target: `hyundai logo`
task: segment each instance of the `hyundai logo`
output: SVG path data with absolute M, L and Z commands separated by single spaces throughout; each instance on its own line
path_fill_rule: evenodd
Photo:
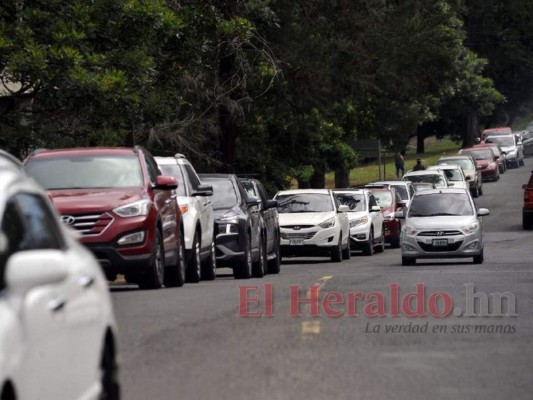
M 445 232 L 441 231 L 439 231 L 435 233 L 437 237 L 438 236 L 442 236 L 445 235 Z
M 301 226 L 293 226 L 292 229 L 295 230 L 300 230 L 301 228 Z
M 74 224 L 75 222 L 75 217 L 71 216 L 63 216 L 62 215 L 61 220 L 65 225 L 70 226 Z

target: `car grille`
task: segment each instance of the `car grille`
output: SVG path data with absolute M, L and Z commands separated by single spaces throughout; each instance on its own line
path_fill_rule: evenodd
M 461 232 L 457 230 L 452 230 L 448 231 L 427 231 L 419 233 L 418 236 L 439 236 L 437 237 L 444 236 L 453 236 L 462 235 L 462 232 Z
M 66 225 L 80 233 L 85 236 L 93 236 L 100 235 L 111 224 L 113 220 L 112 216 L 106 213 L 101 214 L 81 215 L 64 215 L 60 218 Z
M 281 238 L 285 240 L 294 239 L 302 239 L 307 240 L 313 238 L 316 233 L 317 232 L 305 232 L 307 233 L 299 232 L 281 232 Z
M 460 242 L 455 242 L 442 247 L 438 246 L 438 247 L 434 246 L 431 244 L 427 244 L 422 242 L 418 242 L 419 245 L 423 251 L 428 252 L 446 252 L 455 251 L 459 249 L 463 242 L 464 241 L 458 241 Z
M 287 226 L 283 226 L 280 228 L 294 230 L 307 229 L 311 228 L 315 225 L 285 225 Z

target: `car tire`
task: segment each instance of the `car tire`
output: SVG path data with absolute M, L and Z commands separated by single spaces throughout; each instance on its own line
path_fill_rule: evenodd
M 408 257 L 406 257 L 402 256 L 402 265 L 405 266 L 411 266 L 416 264 L 416 258 Z
M 279 241 L 276 245 L 275 254 L 275 258 L 267 262 L 268 273 L 271 274 L 279 274 L 280 270 L 281 260 L 281 255 Z
M 209 281 L 216 280 L 216 251 L 215 244 L 213 241 L 211 244 L 210 253 L 208 257 L 202 262 L 201 267 L 202 268 L 201 275 L 202 279 Z
M 528 215 L 524 213 L 523 212 L 522 221 L 522 225 L 524 230 L 528 230 L 531 229 L 532 225 L 532 218 Z
M 236 279 L 248 279 L 251 277 L 253 264 L 252 266 L 251 240 L 250 234 L 247 234 L 245 242 L 244 255 L 244 259 L 238 263 L 233 270 L 235 280 Z
M 391 238 L 390 242 L 391 248 L 397 249 L 395 248 L 400 248 L 400 236 L 398 235 L 392 238 Z M 399 228 L 400 230 L 402 229 L 400 228 Z
M 201 267 L 200 248 L 200 244 L 199 235 L 196 231 L 193 240 L 191 252 L 189 261 L 187 267 L 187 282 L 194 283 L 198 283 L 201 279 Z
M 474 190 L 472 191 L 471 192 L 473 198 L 475 198 L 479 197 L 480 193 L 479 194 L 480 188 L 479 190 L 477 186 L 476 186 Z
M 267 272 L 267 258 L 266 245 L 263 234 L 260 238 L 259 248 L 259 252 L 257 261 L 252 264 L 252 277 L 258 278 L 262 278 Z
M 165 264 L 165 259 L 163 243 L 161 232 L 157 230 L 154 240 L 153 253 L 150 262 L 149 270 L 139 279 L 139 287 L 142 289 L 158 289 L 162 287 L 164 282 Z
M 482 264 L 484 260 L 484 251 L 482 250 L 480 254 L 473 257 L 473 263 L 476 264 Z
M 331 249 L 331 261 L 334 262 L 341 262 L 343 257 L 342 240 L 342 232 L 340 232 L 340 235 L 338 244 Z
M 520 166 L 524 166 L 525 165 L 524 158 L 521 158 L 519 164 Z
M 120 386 L 118 378 L 118 368 L 114 346 L 110 340 L 106 340 L 100 364 L 100 374 L 101 392 L 99 396 L 99 400 L 120 400 Z
M 370 231 L 369 238 L 368 242 L 365 245 L 363 249 L 363 255 L 368 256 L 372 256 L 374 252 L 374 239 L 373 230 L 371 229 Z
M 178 255 L 177 264 L 174 266 L 166 267 L 165 275 L 164 279 L 165 287 L 179 287 L 183 286 L 185 282 L 186 266 L 185 254 L 184 243 L 181 239 L 178 250 Z
M 342 250 L 342 258 L 345 260 L 349 260 L 351 257 L 351 244 L 349 236 L 348 238 L 346 247 Z
M 481 183 L 478 190 L 478 196 L 482 196 L 483 194 L 483 190 L 482 183 Z
M 384 232 L 384 228 L 382 228 L 382 235 L 381 240 L 377 247 L 375 249 L 376 252 L 379 253 L 383 253 L 385 250 L 385 241 Z

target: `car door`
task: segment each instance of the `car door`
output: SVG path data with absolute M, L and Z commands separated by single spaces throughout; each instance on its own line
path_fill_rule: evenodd
M 371 218 L 374 231 L 374 238 L 381 238 L 383 235 L 383 221 L 384 219 L 382 211 L 374 212 L 370 211 L 369 214 Z M 369 192 L 369 199 L 368 197 L 369 206 L 369 210 L 372 210 L 372 207 L 376 206 L 379 207 L 379 205 L 373 194 Z
M 340 212 L 338 211 L 341 204 L 337 196 L 332 192 L 331 195 L 337 215 L 337 218 L 340 222 L 342 233 L 342 243 L 343 245 L 349 242 L 349 233 L 350 227 L 349 220 L 347 212 Z
M 277 208 L 273 207 L 269 208 L 265 208 L 268 201 L 268 197 L 262 185 L 259 181 L 255 181 L 256 190 L 262 203 L 263 222 L 265 226 L 265 228 L 267 239 L 267 253 L 272 253 L 277 249 L 278 241 L 278 219 Z

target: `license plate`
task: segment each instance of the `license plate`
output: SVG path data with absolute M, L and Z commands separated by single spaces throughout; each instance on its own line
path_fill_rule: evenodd
M 290 245 L 292 246 L 303 245 L 304 243 L 304 239 L 300 239 L 302 238 L 298 239 L 290 239 Z
M 433 239 L 432 244 L 435 247 L 446 247 L 448 244 L 448 240 L 446 239 Z

